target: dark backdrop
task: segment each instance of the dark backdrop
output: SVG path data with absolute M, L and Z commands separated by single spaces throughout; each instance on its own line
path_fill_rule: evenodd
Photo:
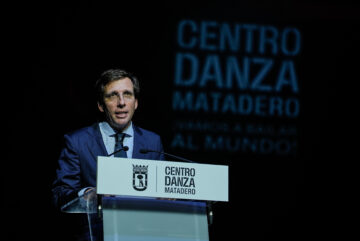
M 217 1 L 190 3 L 179 1 L 172 4 L 149 4 L 141 7 L 122 4 L 79 3 L 71 6 L 54 5 L 50 6 L 32 5 L 17 17 L 16 24 L 12 31 L 16 37 L 10 49 L 19 62 L 5 86 L 8 115 L 4 115 L 7 137 L 5 148 L 5 164 L 3 170 L 4 209 L 7 220 L 4 233 L 17 241 L 29 236 L 31 240 L 64 240 L 71 232 L 71 217 L 58 213 L 51 205 L 51 184 L 54 178 L 57 159 L 62 146 L 62 137 L 67 132 L 93 123 L 99 118 L 92 90 L 94 82 L 101 72 L 109 68 L 122 68 L 133 72 L 140 78 L 142 91 L 134 121 L 140 126 L 159 133 L 162 137 L 166 151 L 200 162 L 230 165 L 230 203 L 217 203 L 214 208 L 215 220 L 210 230 L 212 240 L 225 240 L 236 236 L 244 240 L 302 240 L 308 237 L 319 237 L 336 234 L 336 229 L 327 228 L 334 213 L 329 202 L 337 196 L 330 191 L 338 185 L 337 178 L 341 173 L 340 169 L 333 173 L 332 167 L 343 161 L 345 154 L 352 150 L 350 138 L 354 96 L 356 81 L 359 34 L 357 6 L 349 4 L 309 3 L 294 1 L 280 1 L 275 4 L 267 1 L 246 2 Z M 272 59 L 279 70 L 282 61 L 290 60 L 294 63 L 299 90 L 295 95 L 288 89 L 278 93 L 236 89 L 220 92 L 224 94 L 289 98 L 296 98 L 300 106 L 300 113 L 294 117 L 249 114 L 243 115 L 229 112 L 179 109 L 174 108 L 174 93 L 178 91 L 208 94 L 218 90 L 213 82 L 204 87 L 194 86 L 177 86 L 173 80 L 176 69 L 176 55 L 180 52 L 190 52 L 204 62 L 209 55 L 219 56 L 222 67 L 229 56 L 237 56 L 241 62 L 243 57 Z M 240 50 L 236 53 L 196 49 L 185 50 L 178 46 L 178 23 L 185 19 L 198 23 L 204 22 L 228 23 L 230 27 L 239 24 L 254 24 L 258 26 L 272 26 L 280 30 L 287 27 L 299 29 L 301 35 L 301 52 L 296 56 L 272 55 L 268 52 L 262 54 Z M 295 144 L 290 151 L 265 151 L 253 146 L 243 149 L 245 137 L 257 144 L 262 140 L 284 140 L 285 149 L 289 143 Z M 215 130 L 209 127 L 179 127 L 179 124 L 192 122 L 207 125 L 215 123 L 232 126 L 239 124 L 242 128 L 259 127 L 252 132 L 225 130 Z M 276 80 L 278 70 L 267 74 L 266 84 Z M 179 133 L 184 144 L 177 144 L 173 141 Z M 228 149 L 238 141 L 242 143 L 238 148 Z M 278 128 L 288 128 L 281 137 Z M 206 145 L 209 135 L 214 142 Z M 266 126 L 277 132 L 266 132 Z M 219 144 L 222 148 L 210 147 L 215 143 Z

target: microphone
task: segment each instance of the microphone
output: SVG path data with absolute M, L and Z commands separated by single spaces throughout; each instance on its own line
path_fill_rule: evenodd
M 108 155 L 106 156 L 111 156 L 118 152 L 122 151 L 122 150 L 126 152 L 127 151 L 129 150 L 128 146 L 123 146 L 123 147 L 119 149 Z
M 149 152 L 155 152 L 160 154 L 164 154 L 165 155 L 176 159 L 182 161 L 192 163 L 196 163 L 196 162 L 177 156 L 164 152 L 155 150 L 145 149 L 140 149 L 139 151 L 140 153 L 145 154 Z

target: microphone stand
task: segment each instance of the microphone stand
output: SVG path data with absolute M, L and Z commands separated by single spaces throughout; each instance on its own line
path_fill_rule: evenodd
M 123 146 L 123 147 L 117 150 L 112 153 L 107 155 L 108 157 L 113 155 L 121 151 L 125 151 L 125 152 L 129 150 L 128 146 Z

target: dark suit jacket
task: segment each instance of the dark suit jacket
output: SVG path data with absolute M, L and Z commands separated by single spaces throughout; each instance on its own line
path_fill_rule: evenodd
M 58 163 L 59 165 L 56 174 L 56 179 L 53 184 L 52 193 L 53 191 L 54 204 L 59 207 L 77 197 L 80 190 L 86 187 L 96 187 L 96 171 L 97 165 L 96 161 L 98 156 L 104 156 L 108 155 L 102 137 L 98 123 L 95 124 L 81 129 L 65 135 L 65 146 L 62 151 Z M 139 149 L 148 149 L 162 152 L 163 148 L 160 137 L 156 134 L 133 125 L 134 131 L 134 137 L 133 158 L 141 159 L 164 160 L 164 156 L 155 152 L 150 152 L 146 154 L 139 153 Z

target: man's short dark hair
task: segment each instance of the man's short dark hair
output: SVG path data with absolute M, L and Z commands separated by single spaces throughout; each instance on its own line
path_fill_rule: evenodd
M 119 80 L 126 78 L 128 78 L 132 81 L 134 88 L 134 95 L 137 100 L 140 92 L 140 89 L 139 82 L 136 76 L 133 75 L 133 74 L 121 69 L 110 69 L 103 72 L 100 77 L 96 82 L 95 87 L 97 97 L 97 101 L 102 105 L 104 104 L 104 89 L 106 85 L 114 81 Z

